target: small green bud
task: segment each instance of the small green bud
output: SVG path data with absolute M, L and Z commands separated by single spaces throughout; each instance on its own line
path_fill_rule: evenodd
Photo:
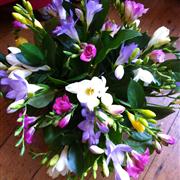
M 153 124 L 157 124 L 157 121 L 154 119 L 148 119 L 148 123 L 149 122 Z
M 146 129 L 148 133 L 152 135 L 153 136 L 155 136 L 154 132 L 149 129 Z
M 170 85 L 166 85 L 161 87 L 164 89 L 171 89 L 171 86 Z
M 93 165 L 93 170 L 96 171 L 98 170 L 98 164 L 97 160 L 96 160 Z
M 72 60 L 74 58 L 76 58 L 80 55 L 78 54 L 72 54 L 71 56 Z
M 47 160 L 48 162 L 48 157 L 46 157 L 42 159 L 41 163 L 42 165 L 46 164 Z
M 28 0 L 26 3 L 26 8 L 28 12 L 32 15 L 33 13 L 33 9 L 31 4 Z
M 173 84 L 169 86 L 171 86 L 171 88 L 176 88 L 176 86 L 177 85 Z
M 137 59 L 136 64 L 138 65 L 142 64 L 143 60 L 141 59 Z
M 146 117 L 148 118 L 152 118 L 156 117 L 156 115 L 153 111 L 146 109 L 137 109 L 137 113 L 138 112 L 142 114 Z
M 51 158 L 51 159 L 49 163 L 50 166 L 54 166 L 57 162 L 59 159 L 59 155 L 57 154 L 55 155 Z
M 96 179 L 97 179 L 97 175 L 96 171 L 93 171 L 93 178 Z
M 109 177 L 109 169 L 107 164 L 105 158 L 103 158 L 103 170 L 102 168 L 103 172 L 103 173 L 105 177 Z
M 130 60 L 134 60 L 137 56 L 139 54 L 140 50 L 139 48 L 135 48 L 130 57 Z
M 73 55 L 71 52 L 67 51 L 63 51 L 63 53 L 69 56 Z
M 74 44 L 72 45 L 76 48 L 74 49 L 80 50 L 81 49 L 79 45 L 78 44 Z
M 141 117 L 137 119 L 139 120 L 138 121 L 146 127 L 148 127 L 148 123 L 147 120 Z
M 24 13 L 23 12 L 21 8 L 17 6 L 13 6 L 13 8 L 16 12 L 22 14 L 20 13 Z
M 12 13 L 12 14 L 15 19 L 20 22 L 27 25 L 28 24 L 26 18 L 20 14 L 15 12 Z
M 147 56 L 145 57 L 143 62 L 145 63 L 143 64 L 147 64 L 149 61 L 149 56 Z

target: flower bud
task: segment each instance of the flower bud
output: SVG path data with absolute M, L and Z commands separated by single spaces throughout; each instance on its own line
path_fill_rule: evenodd
M 148 123 L 147 120 L 141 117 L 137 120 L 146 127 L 148 127 Z
M 22 14 L 20 13 L 24 13 L 23 12 L 21 8 L 17 6 L 13 6 L 13 8 L 16 12 Z
M 160 139 L 165 143 L 172 145 L 175 144 L 175 140 L 172 136 L 165 134 L 159 133 L 157 134 Z
M 124 69 L 123 65 L 118 65 L 115 70 L 114 74 L 117 79 L 120 80 L 123 78 L 124 74 Z
M 80 21 L 84 22 L 84 15 L 81 9 L 77 8 L 75 8 L 75 12 L 76 16 L 80 19 Z
M 90 151 L 94 154 L 103 154 L 104 152 L 105 151 L 101 148 L 95 145 L 91 145 L 89 148 Z
M 133 50 L 131 57 L 130 55 L 130 60 L 132 60 L 136 59 L 136 58 L 139 54 L 140 53 L 140 49 L 139 48 L 135 48 L 134 51 Z
M 25 100 L 23 99 L 16 101 L 10 104 L 7 109 L 7 113 L 11 113 L 15 112 L 24 106 L 24 104 Z
M 30 14 L 31 16 L 33 13 L 33 9 L 31 4 L 28 0 L 26 3 L 26 8 L 27 10 Z
M 146 117 L 148 118 L 152 118 L 156 117 L 156 115 L 153 111 L 146 109 L 137 109 L 137 113 L 138 112 L 142 114 Z
M 112 105 L 107 107 L 108 112 L 114 115 L 118 115 L 124 112 L 125 111 L 125 107 L 120 105 Z
M 162 147 L 160 143 L 156 140 L 155 141 L 155 145 L 154 143 L 156 150 L 156 151 L 159 155 L 161 153 L 162 149 Z
M 57 162 L 59 159 L 59 155 L 57 154 L 55 155 L 51 158 L 51 159 L 49 163 L 50 166 L 54 166 Z
M 15 19 L 20 22 L 27 25 L 28 23 L 25 17 L 18 13 L 14 12 L 12 14 Z
M 93 165 L 93 170 L 96 171 L 98 170 L 98 164 L 96 159 Z
M 61 128 L 62 128 L 66 127 L 69 123 L 71 116 L 71 114 L 69 114 L 67 115 L 58 122 L 58 126 Z
M 96 115 L 97 117 L 101 122 L 111 126 L 111 124 L 112 126 L 114 122 L 112 118 L 110 118 L 107 114 L 102 111 L 98 110 L 100 111 L 97 111 Z
M 103 173 L 105 177 L 109 177 L 109 169 L 105 159 L 104 157 L 102 161 L 103 161 L 103 168 L 102 166 Z
M 22 37 L 20 37 L 16 39 L 15 42 L 17 47 L 25 43 L 28 43 L 28 40 Z
M 148 123 L 149 122 L 153 124 L 157 124 L 157 121 L 154 119 L 148 119 Z

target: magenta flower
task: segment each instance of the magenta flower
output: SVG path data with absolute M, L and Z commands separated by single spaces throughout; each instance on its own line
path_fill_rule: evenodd
M 142 172 L 144 170 L 145 166 L 146 165 L 147 165 L 149 161 L 150 155 L 149 149 L 147 148 L 145 152 L 143 153 L 145 154 L 141 154 L 136 151 L 133 150 L 131 153 L 133 160 L 137 168 L 139 168 Z
M 71 114 L 69 114 L 67 115 L 61 119 L 58 123 L 58 126 L 61 128 L 63 128 L 67 126 L 68 125 L 71 118 Z
M 163 63 L 165 60 L 165 53 L 161 50 L 153 50 L 150 54 L 150 58 L 155 62 L 159 63 Z
M 20 22 L 16 20 L 14 21 L 13 22 L 13 27 L 16 29 L 28 29 L 28 27 L 24 24 L 23 24 Z
M 33 126 L 31 127 L 27 130 L 25 130 L 25 140 L 27 144 L 31 144 L 32 142 L 35 131 L 35 128 Z
M 115 34 L 119 31 L 120 27 L 120 26 L 117 25 L 117 24 L 110 20 L 107 21 L 103 24 L 102 31 L 110 31 L 111 33 L 110 34 L 113 38 Z
M 72 109 L 72 105 L 70 101 L 68 96 L 66 95 L 64 95 L 64 96 L 56 98 L 55 103 L 53 106 L 53 110 L 57 113 L 55 114 L 61 115 L 63 113 L 70 111 Z
M 171 145 L 175 144 L 175 140 L 172 136 L 165 134 L 159 133 L 157 134 L 158 136 L 162 141 L 163 142 L 166 144 L 170 144 Z
M 126 164 L 127 162 L 126 169 L 127 173 L 128 171 L 129 176 L 133 177 L 134 179 L 138 179 L 139 175 L 142 171 L 140 168 L 138 168 L 131 158 L 127 155 L 127 160 Z
M 144 14 L 149 10 L 147 9 L 145 9 L 143 4 L 139 3 L 134 2 L 136 1 L 126 0 L 124 4 L 125 8 L 125 20 L 127 23 L 131 23 L 133 22 Z
M 96 47 L 92 44 L 85 44 L 83 48 L 83 52 L 81 53 L 80 58 L 82 61 L 88 62 L 92 60 L 92 57 L 93 59 L 96 55 Z

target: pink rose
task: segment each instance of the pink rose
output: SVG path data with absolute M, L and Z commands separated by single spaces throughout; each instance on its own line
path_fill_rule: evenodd
M 83 49 L 83 51 L 80 56 L 80 59 L 83 61 L 88 62 L 92 60 L 92 57 L 93 59 L 96 55 L 96 47 L 92 44 L 86 44 Z
M 153 50 L 150 54 L 150 58 L 155 62 L 159 63 L 163 63 L 165 60 L 165 53 L 161 50 Z
M 63 113 L 68 112 L 70 109 L 71 111 L 72 105 L 70 101 L 69 102 L 69 97 L 66 95 L 64 95 L 64 96 L 56 98 L 55 102 L 53 106 L 53 110 L 59 115 Z

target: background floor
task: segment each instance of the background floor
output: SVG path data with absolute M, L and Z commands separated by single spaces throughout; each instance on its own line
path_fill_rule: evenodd
M 39 161 L 33 161 L 30 155 L 26 153 L 23 158 L 19 156 L 19 151 L 14 146 L 17 140 L 14 136 L 14 132 L 16 125 L 16 115 L 6 115 L 6 108 L 8 104 L 8 100 L 0 99 L 0 180 L 51 180 L 46 174 L 46 168 L 40 166 Z M 163 120 L 161 124 L 165 132 L 172 135 L 176 138 L 176 145 L 163 148 L 163 152 L 159 155 L 154 154 L 149 165 L 139 179 L 144 180 L 180 180 L 180 114 L 177 110 L 174 113 Z M 138 0 L 146 5 L 145 6 L 150 8 L 149 13 L 142 18 L 142 29 L 147 31 L 152 34 L 157 28 L 163 25 L 171 29 L 171 35 L 180 36 L 180 0 Z M 0 51 L 6 53 L 7 53 L 7 47 L 14 44 L 14 40 L 13 35 L 11 28 L 11 23 L 10 12 L 5 8 L 0 7 Z M 41 136 L 39 135 L 35 141 L 35 149 L 43 148 L 43 144 L 39 143 Z M 23 32 L 24 36 L 31 40 L 32 36 L 29 32 Z M 162 103 L 167 103 L 167 100 L 161 98 L 155 101 Z M 112 10 L 111 15 L 117 18 L 115 13 Z M 99 175 L 98 180 L 104 179 Z M 113 175 L 109 179 L 113 179 Z M 59 179 L 65 179 L 60 177 Z

